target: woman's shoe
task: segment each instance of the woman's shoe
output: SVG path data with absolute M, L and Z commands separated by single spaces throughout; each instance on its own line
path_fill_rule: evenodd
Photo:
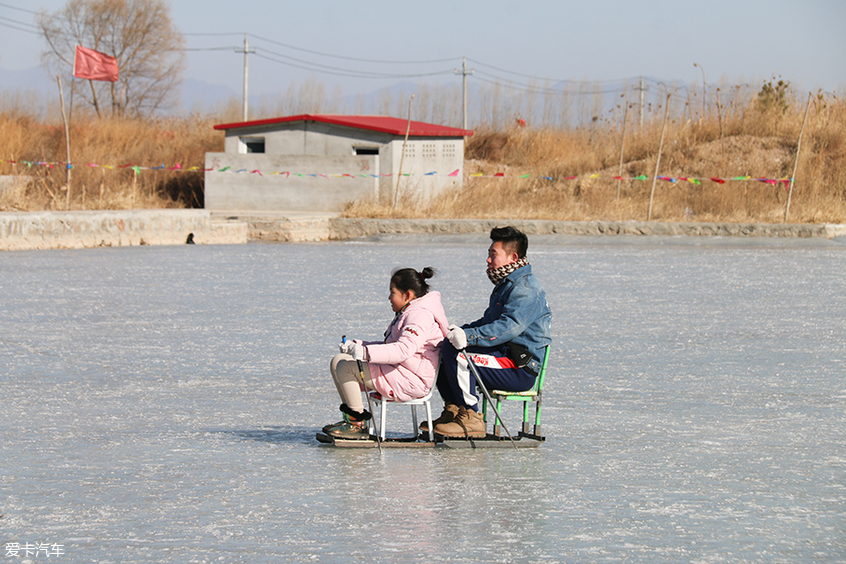
M 336 423 L 332 424 L 325 425 L 322 429 L 323 434 L 328 434 L 331 429 L 339 426 L 347 422 L 346 420 L 343 420 Z
M 364 426 L 359 426 L 349 422 L 344 422 L 339 425 L 333 427 L 326 432 L 328 435 L 334 438 L 348 439 L 361 440 L 370 438 L 369 430 Z

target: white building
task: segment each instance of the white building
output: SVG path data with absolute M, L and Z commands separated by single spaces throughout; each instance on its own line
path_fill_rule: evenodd
M 464 137 L 472 135 L 472 131 L 384 116 L 300 115 L 295 116 L 216 125 L 215 129 L 225 131 L 225 152 L 207 153 L 205 163 L 205 208 L 216 210 L 247 211 L 337 211 L 344 202 L 365 197 L 393 199 L 399 184 L 399 194 L 425 200 L 448 188 L 461 187 L 464 169 Z

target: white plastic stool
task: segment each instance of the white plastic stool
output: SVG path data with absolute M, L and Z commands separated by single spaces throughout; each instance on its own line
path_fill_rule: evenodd
M 417 406 L 421 405 L 425 406 L 428 425 L 429 442 L 434 442 L 432 411 L 431 406 L 431 400 L 434 390 L 434 386 L 425 397 L 420 398 L 407 401 L 398 401 L 385 398 L 376 392 L 370 393 L 372 399 L 379 405 L 380 415 L 379 435 L 384 441 L 386 432 L 386 420 L 387 404 L 391 403 L 411 406 L 412 413 L 413 435 L 416 438 L 419 433 L 417 413 Z

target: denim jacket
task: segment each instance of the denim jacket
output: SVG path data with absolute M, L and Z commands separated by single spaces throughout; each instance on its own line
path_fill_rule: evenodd
M 531 271 L 531 265 L 526 265 L 513 272 L 496 285 L 490 297 L 489 305 L 481 319 L 463 326 L 467 337 L 468 346 L 492 348 L 500 348 L 512 341 L 527 348 L 533 357 L 528 366 L 536 375 L 540 370 L 544 347 L 551 343 L 550 330 L 551 312 L 548 305 L 545 293 Z

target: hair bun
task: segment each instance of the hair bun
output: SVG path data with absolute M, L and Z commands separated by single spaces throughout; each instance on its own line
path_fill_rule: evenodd
M 435 273 L 435 270 L 431 267 L 426 267 L 418 274 L 424 279 L 429 279 L 433 277 Z

